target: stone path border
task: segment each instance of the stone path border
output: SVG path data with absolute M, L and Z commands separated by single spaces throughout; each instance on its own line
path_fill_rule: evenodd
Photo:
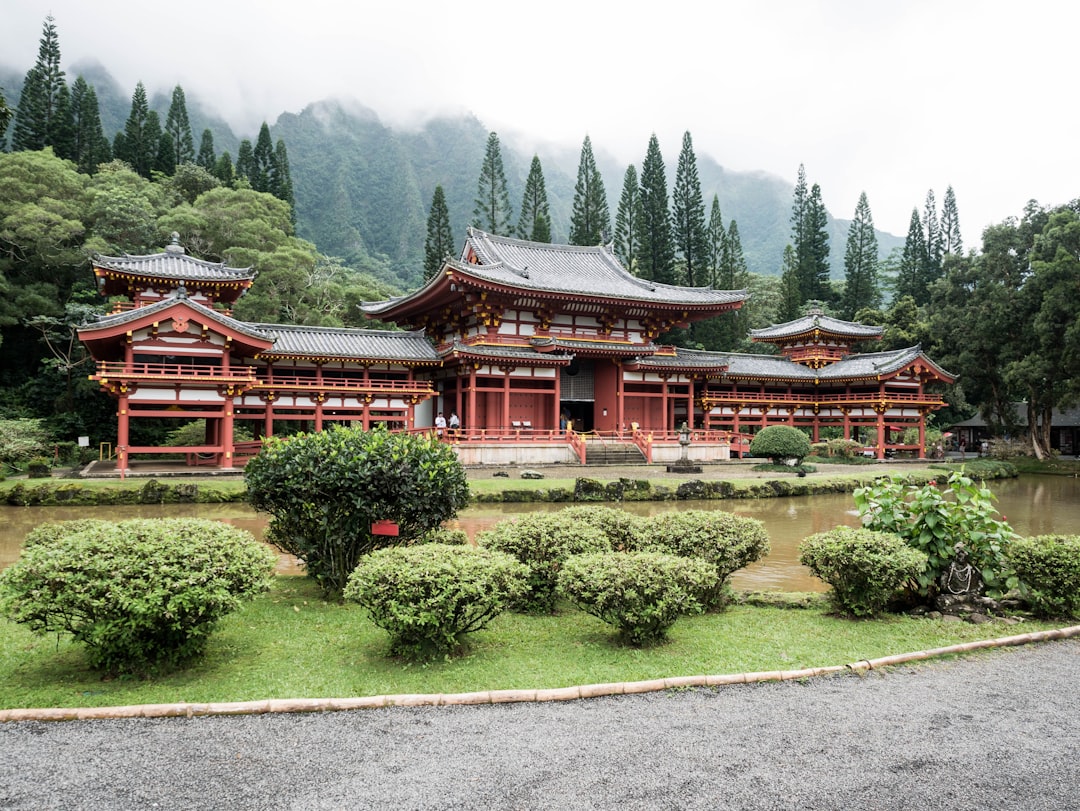
M 565 701 L 604 696 L 636 694 L 678 688 L 719 686 L 760 682 L 798 680 L 844 672 L 861 672 L 949 655 L 960 654 L 980 650 L 1071 638 L 1080 635 L 1080 625 L 967 643 L 928 650 L 894 655 L 842 665 L 789 671 L 770 671 L 725 675 L 699 675 L 631 682 L 606 683 L 545 689 L 519 690 L 499 690 L 449 694 L 402 694 L 347 698 L 297 699 L 276 699 L 240 702 L 154 704 L 88 708 L 33 708 L 0 710 L 0 723 L 24 721 L 64 721 L 103 719 L 249 715 L 273 713 L 324 712 L 392 707 L 471 705 L 523 702 Z

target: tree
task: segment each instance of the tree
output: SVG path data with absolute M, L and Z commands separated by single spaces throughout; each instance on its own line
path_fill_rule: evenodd
M 645 159 L 642 166 L 640 195 L 641 213 L 639 268 L 642 277 L 655 281 L 669 284 L 674 283 L 674 247 L 671 230 L 671 217 L 669 207 L 664 164 L 655 132 L 650 138 Z
M 255 180 L 258 174 L 253 145 L 249 139 L 242 139 L 238 149 L 238 154 L 235 166 L 235 175 L 237 180 L 244 179 L 249 183 L 253 190 L 255 187 Z
M 917 209 L 913 209 L 905 242 L 895 282 L 895 297 L 911 296 L 916 302 L 928 300 L 929 291 L 921 287 L 922 273 L 926 265 L 926 252 L 925 237 L 920 217 Z
M 526 182 L 522 200 L 517 234 L 523 239 L 538 242 L 551 243 L 551 219 L 542 166 L 538 156 L 534 155 Z
M 635 274 L 639 262 L 638 257 L 640 249 L 641 200 L 636 167 L 631 163 L 624 174 L 624 181 L 616 216 L 614 243 L 614 253 L 625 268 Z
M 805 207 L 804 241 L 801 246 L 796 246 L 796 252 L 799 259 L 800 288 L 804 302 L 811 300 L 828 300 L 830 296 L 829 275 L 829 249 L 828 220 L 827 213 L 821 198 L 821 188 L 816 182 L 812 187 Z
M 0 141 L 3 141 L 9 124 L 14 115 L 14 111 L 11 110 L 7 103 L 5 95 L 2 87 L 0 87 Z
M 602 179 L 596 165 L 590 138 L 586 134 L 582 146 L 575 190 L 570 228 L 569 241 L 571 245 L 591 246 L 600 245 L 609 238 L 610 216 L 606 195 Z
M 794 458 L 796 466 L 810 453 L 811 447 L 809 439 L 803 431 L 787 425 L 771 425 L 763 428 L 755 434 L 750 446 L 750 451 L 754 456 L 769 458 L 773 464 L 782 464 Z
M 171 137 L 173 150 L 171 162 L 174 168 L 184 163 L 193 162 L 195 155 L 193 140 L 186 105 L 185 95 L 181 86 L 177 85 L 173 91 L 170 106 L 167 113 L 164 130 Z
M 434 192 L 427 222 L 427 236 L 425 242 L 424 279 L 429 280 L 440 270 L 446 257 L 451 255 L 454 247 L 453 238 L 444 192 L 442 185 L 437 185 Z
M 145 87 L 140 80 L 137 85 L 132 97 L 131 109 L 123 131 L 117 134 L 113 149 L 115 157 L 128 163 L 136 172 L 148 179 L 155 160 L 160 139 L 160 124 L 156 114 L 151 115 L 148 104 Z M 157 124 L 155 132 L 153 123 Z
M 71 94 L 66 83 L 61 82 L 58 89 L 54 113 L 49 122 L 47 142 L 53 146 L 55 154 L 59 157 L 74 161 L 76 153 L 76 134 Z
M 793 247 L 789 244 L 785 248 L 783 255 L 779 302 L 776 315 L 777 320 L 782 323 L 794 320 L 799 317 L 803 301 L 799 276 L 797 258 Z
M 678 161 L 673 196 L 673 231 L 675 244 L 682 260 L 685 283 L 690 286 L 699 286 L 705 283 L 707 276 L 709 246 L 701 187 L 690 132 L 686 131 L 683 137 L 682 147 Z
M 709 219 L 707 228 L 708 250 L 708 266 L 710 270 L 709 282 L 714 288 L 726 289 L 720 280 L 725 261 L 727 233 L 722 216 L 718 195 L 714 194 L 710 209 Z
M 273 144 L 267 123 L 263 121 L 253 150 L 254 166 L 253 173 L 250 177 L 253 187 L 256 191 L 271 192 L 271 176 L 273 171 L 274 151 Z
M 195 160 L 197 164 L 209 172 L 213 173 L 216 165 L 216 158 L 212 131 L 208 128 L 203 131 L 201 138 L 199 150 Z
M 840 308 L 843 317 L 850 320 L 859 309 L 880 306 L 881 296 L 878 284 L 878 245 L 871 213 L 866 194 L 861 192 L 848 233 L 845 255 L 845 286 Z
M 290 206 L 292 220 L 295 224 L 296 217 L 295 210 L 295 199 L 290 166 L 284 140 L 279 138 L 276 144 L 270 167 L 270 178 L 269 189 L 270 193 Z
M 941 250 L 946 255 L 951 254 L 959 256 L 963 254 L 963 250 L 956 199 L 951 185 L 947 187 L 943 203 L 941 225 Z
M 935 197 L 933 191 L 929 189 L 926 199 L 923 224 L 925 229 L 924 240 L 925 252 L 922 267 L 920 271 L 919 285 L 922 290 L 928 291 L 930 285 L 940 277 L 942 262 L 942 237 L 937 215 Z M 925 303 L 929 298 L 929 293 L 925 291 L 919 303 Z
M 72 104 L 75 134 L 73 159 L 76 163 L 80 172 L 87 174 L 94 174 L 100 164 L 111 161 L 111 148 L 103 133 L 97 96 L 93 86 L 89 85 L 82 76 L 78 76 L 72 88 Z
M 12 135 L 12 147 L 14 151 L 42 149 L 53 144 L 59 122 L 54 121 L 61 94 L 61 87 L 66 89 L 65 74 L 60 68 L 60 50 L 53 16 L 47 16 L 43 26 L 37 59 L 34 66 L 26 74 L 15 119 L 15 125 Z
M 496 132 L 490 132 L 488 138 L 478 183 L 477 195 L 475 201 L 473 226 L 493 234 L 508 235 L 512 233 L 512 214 L 499 139 Z

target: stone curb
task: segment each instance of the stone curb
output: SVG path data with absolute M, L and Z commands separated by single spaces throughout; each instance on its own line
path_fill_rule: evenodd
M 0 723 L 26 721 L 62 721 L 108 719 L 248 715 L 269 713 L 324 712 L 392 707 L 470 705 L 527 702 L 565 701 L 613 695 L 625 695 L 693 687 L 716 687 L 735 684 L 797 680 L 845 672 L 864 673 L 868 671 L 937 657 L 993 648 L 1013 646 L 1080 636 L 1080 625 L 980 641 L 856 662 L 850 664 L 790 671 L 772 671 L 725 675 L 686 676 L 633 682 L 608 683 L 544 689 L 513 689 L 451 694 L 404 694 L 346 698 L 296 699 L 275 699 L 242 702 L 154 704 L 88 708 L 33 708 L 0 710 Z

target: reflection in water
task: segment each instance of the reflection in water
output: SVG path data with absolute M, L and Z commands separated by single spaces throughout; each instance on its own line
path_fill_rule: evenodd
M 850 494 L 832 494 L 808 497 L 721 501 L 638 502 L 619 505 L 628 511 L 645 516 L 681 509 L 719 509 L 762 520 L 772 541 L 769 557 L 732 575 L 733 586 L 739 590 L 822 591 L 827 587 L 798 563 L 798 545 L 804 537 L 839 525 L 858 526 L 859 522 Z M 244 505 L 209 505 L 115 506 L 107 509 L 70 507 L 40 508 L 0 507 L 0 569 L 14 561 L 26 532 L 41 523 L 87 517 L 100 517 L 115 520 L 138 517 L 197 517 L 221 520 L 249 531 L 261 540 L 267 518 Z M 990 484 L 998 498 L 997 507 L 1019 534 L 1080 534 L 1080 479 L 1057 476 L 1026 476 Z M 482 505 L 463 511 L 455 523 L 471 536 L 501 520 L 536 510 L 556 511 L 568 505 L 528 504 Z M 299 571 L 292 556 L 281 555 L 278 572 L 294 573 Z

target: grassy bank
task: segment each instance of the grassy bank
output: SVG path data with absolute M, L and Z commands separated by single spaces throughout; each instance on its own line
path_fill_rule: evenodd
M 739 605 L 720 613 L 679 619 L 665 644 L 640 650 L 616 645 L 608 625 L 567 605 L 557 616 L 500 615 L 488 629 L 470 635 L 467 648 L 451 660 L 413 666 L 386 656 L 388 635 L 371 624 L 359 607 L 326 602 L 307 577 L 278 577 L 271 591 L 224 621 L 211 639 L 205 659 L 186 670 L 155 680 L 104 680 L 86 668 L 81 648 L 53 637 L 36 637 L 22 627 L 0 619 L 0 708 L 98 706 L 153 703 L 242 701 L 271 698 L 332 697 L 536 688 L 705 674 L 784 670 L 844 664 L 882 656 L 1046 629 L 1054 625 L 1029 621 L 1015 626 L 999 622 L 979 626 L 899 616 L 870 621 L 853 621 L 832 616 L 818 599 L 802 609 Z

